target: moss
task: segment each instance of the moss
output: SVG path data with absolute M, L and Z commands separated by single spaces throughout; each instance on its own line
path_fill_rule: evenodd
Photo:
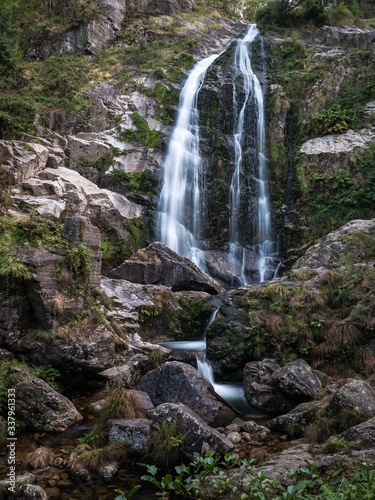
M 164 134 L 155 130 L 150 130 L 147 121 L 136 112 L 133 112 L 132 119 L 134 124 L 137 130 L 128 129 L 121 132 L 121 136 L 126 140 L 145 147 L 152 148 L 160 148 L 164 139 Z

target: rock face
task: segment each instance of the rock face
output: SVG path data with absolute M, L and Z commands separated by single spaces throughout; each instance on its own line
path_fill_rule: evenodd
M 27 143 L 19 141 L 0 141 L 1 155 L 1 169 L 8 172 L 14 184 L 17 183 L 22 182 L 34 176 L 46 167 L 49 154 L 49 150 L 43 145 L 35 143 Z
M 151 244 L 147 248 L 139 250 L 136 254 L 117 268 L 110 272 L 110 278 L 125 279 L 131 282 L 145 284 L 156 284 L 170 287 L 174 291 L 189 290 L 204 291 L 215 295 L 223 290 L 221 286 L 187 259 L 182 257 L 161 243 L 157 242 Z
M 375 140 L 375 133 L 371 130 L 364 129 L 359 132 L 355 132 L 350 130 L 342 134 L 337 134 L 327 135 L 323 137 L 314 138 L 304 143 L 300 149 L 302 161 L 307 164 L 315 164 L 316 172 L 330 175 L 342 171 L 344 165 L 350 163 L 350 153 L 356 150 L 367 150 L 372 142 Z
M 183 438 L 182 445 L 182 450 L 185 460 L 191 461 L 195 456 L 200 455 L 208 449 L 223 455 L 233 449 L 233 444 L 224 436 L 212 428 L 195 412 L 183 403 L 164 403 L 157 407 L 153 414 L 152 418 L 155 423 L 161 423 L 165 421 L 176 421 L 178 429 Z
M 213 387 L 196 369 L 186 364 L 175 361 L 164 363 L 160 368 L 147 373 L 142 379 L 139 385 L 139 389 L 149 394 L 150 397 L 155 406 L 165 403 L 175 403 L 179 402 L 183 403 L 196 412 L 208 423 L 213 422 L 223 405 L 213 395 Z
M 141 354 L 135 354 L 130 358 L 126 364 L 115 366 L 101 372 L 101 375 L 110 381 L 121 383 L 124 387 L 129 388 L 135 387 L 148 370 L 153 366 L 148 356 Z
M 34 429 L 40 431 L 63 431 L 82 420 L 82 416 L 78 412 L 72 403 L 65 397 L 53 390 L 47 383 L 25 371 L 20 369 L 15 369 L 13 376 L 13 386 L 17 395 L 17 405 L 16 412 L 19 418 L 25 422 Z
M 319 243 L 309 248 L 306 252 L 304 256 L 298 259 L 292 269 L 297 269 L 303 267 L 307 267 L 314 269 L 321 267 L 332 268 L 339 266 L 343 255 L 350 255 L 355 263 L 366 260 L 366 247 L 355 243 L 355 238 L 359 235 L 369 238 L 369 243 L 375 229 L 375 219 L 370 220 L 355 220 L 349 222 L 337 230 L 330 233 L 321 239 Z
M 273 376 L 280 368 L 274 359 L 266 359 L 261 362 L 252 361 L 246 364 L 244 370 L 243 382 L 245 395 L 250 405 L 263 411 L 271 413 L 282 413 L 291 410 L 296 404 L 296 400 L 282 392 Z
M 195 0 L 150 0 L 150 8 L 164 15 L 167 14 L 175 14 L 182 11 L 188 11 L 192 10 L 195 4 Z
M 350 442 L 354 442 L 361 448 L 366 448 L 371 447 L 372 449 L 375 442 L 375 417 L 372 418 L 363 423 L 350 428 L 337 436 L 340 438 L 342 438 Z

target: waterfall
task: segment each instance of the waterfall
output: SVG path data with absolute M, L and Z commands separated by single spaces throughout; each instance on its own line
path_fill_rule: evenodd
M 198 265 L 203 266 L 199 258 L 199 252 L 196 241 L 199 233 L 200 225 L 200 204 L 202 177 L 202 169 L 199 148 L 199 115 L 197 107 L 197 98 L 207 70 L 212 63 L 219 55 L 214 54 L 197 63 L 191 71 L 180 95 L 179 108 L 177 122 L 172 135 L 163 167 L 164 173 L 163 186 L 161 191 L 159 207 L 158 232 L 160 241 L 181 255 L 189 258 Z
M 240 176 L 243 172 L 243 164 L 245 160 L 243 150 L 244 136 L 246 132 L 245 123 L 247 113 L 255 113 L 256 122 L 255 139 L 254 137 L 255 150 L 253 171 L 257 194 L 257 238 L 258 242 L 257 255 L 259 282 L 264 282 L 268 259 L 272 249 L 270 238 L 271 229 L 270 222 L 270 214 L 267 187 L 266 170 L 267 163 L 265 151 L 265 131 L 263 94 L 259 80 L 253 71 L 251 65 L 250 45 L 259 34 L 256 25 L 251 25 L 245 37 L 237 42 L 233 66 L 233 107 L 235 115 L 235 122 L 233 134 L 234 142 L 234 169 L 230 187 L 229 258 L 231 263 L 240 275 L 242 284 L 248 283 L 245 270 L 246 250 L 241 244 L 238 224 L 240 207 L 242 197 Z M 242 107 L 237 105 L 242 98 Z
M 193 67 L 181 92 L 177 121 L 171 137 L 163 167 L 163 183 L 160 196 L 157 226 L 158 239 L 179 254 L 190 259 L 204 271 L 209 270 L 215 278 L 211 259 L 209 267 L 207 257 L 211 250 L 217 251 L 214 259 L 218 260 L 220 253 L 223 262 L 227 261 L 227 283 L 244 285 L 257 281 L 261 282 L 271 277 L 274 259 L 272 255 L 271 222 L 267 182 L 267 166 L 265 136 L 264 102 L 261 84 L 251 65 L 252 42 L 260 35 L 256 25 L 251 25 L 245 36 L 236 42 L 233 63 L 228 72 L 233 87 L 232 104 L 234 120 L 232 135 L 233 151 L 233 168 L 228 161 L 228 168 L 232 168 L 231 181 L 228 187 L 228 235 L 220 248 L 211 248 L 210 241 L 204 241 L 203 215 L 210 198 L 205 191 L 205 175 L 200 150 L 200 137 L 198 95 L 203 85 L 208 69 L 220 55 L 213 55 L 199 62 Z M 209 159 L 205 158 L 204 168 L 214 169 L 215 165 L 210 166 Z M 224 227 L 219 227 L 216 231 L 225 231 Z M 262 43 L 261 54 L 264 61 Z M 211 176 L 216 174 L 211 170 Z

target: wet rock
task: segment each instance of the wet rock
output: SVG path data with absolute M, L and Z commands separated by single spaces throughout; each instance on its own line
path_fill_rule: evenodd
M 358 414 L 364 417 L 371 417 L 375 415 L 375 391 L 367 382 L 360 380 L 349 380 L 341 387 L 337 389 L 332 398 L 329 406 L 334 412 L 338 412 L 344 409 L 354 410 Z
M 140 418 L 135 419 L 121 419 L 111 420 L 109 424 L 109 442 L 117 442 L 124 443 L 129 450 L 136 455 L 143 456 L 148 452 L 150 445 L 151 428 L 152 424 L 151 420 Z
M 17 396 L 17 404 L 16 411 L 19 418 L 35 430 L 44 431 L 64 431 L 72 425 L 82 420 L 82 416 L 78 412 L 72 403 L 65 397 L 55 391 L 44 381 L 21 369 L 16 368 L 12 374 L 12 385 L 15 389 Z
M 118 267 L 109 273 L 109 277 L 119 279 L 125 279 L 131 282 L 145 284 L 154 284 L 168 286 L 174 291 L 190 290 L 203 291 L 207 292 L 211 294 L 216 294 L 223 291 L 221 286 L 186 258 L 182 257 L 161 243 L 156 242 L 143 249 L 139 250 L 136 254 Z
M 173 403 L 182 402 L 200 415 L 203 419 L 209 423 L 213 422 L 216 417 L 223 406 L 213 395 L 213 387 L 196 369 L 189 365 L 175 361 L 164 363 L 160 368 L 147 373 L 142 379 L 139 385 L 140 390 L 147 392 L 155 406 L 168 402 Z
M 295 399 L 281 391 L 277 382 L 272 376 L 280 368 L 274 359 L 266 359 L 260 362 L 254 361 L 246 364 L 244 370 L 243 382 L 245 395 L 250 405 L 262 411 L 270 413 L 282 413 L 291 410 L 297 404 Z
M 298 359 L 287 364 L 283 367 L 276 370 L 272 375 L 272 379 L 276 381 L 281 391 L 293 397 L 298 401 L 307 401 L 313 398 L 316 393 L 322 388 L 320 380 L 308 364 L 303 359 Z
M 320 267 L 333 268 L 340 265 L 340 260 L 343 255 L 350 255 L 355 263 L 367 260 L 365 249 L 365 245 L 352 244 L 353 239 L 358 235 L 369 238 L 369 243 L 375 228 L 375 219 L 370 220 L 354 220 L 349 222 L 337 230 L 330 233 L 321 239 L 318 243 L 307 250 L 304 256 L 298 259 L 292 269 L 298 269 L 303 267 L 307 267 L 311 269 L 315 269 Z
M 221 454 L 225 454 L 233 449 L 233 444 L 224 436 L 212 428 L 195 412 L 183 403 L 164 403 L 157 407 L 152 417 L 154 423 L 161 423 L 165 421 L 170 422 L 176 422 L 178 430 L 184 437 L 182 444 L 182 452 L 185 460 L 192 460 L 195 456 L 200 455 L 208 449 Z

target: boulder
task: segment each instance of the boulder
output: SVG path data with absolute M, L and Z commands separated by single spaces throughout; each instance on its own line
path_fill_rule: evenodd
M 164 403 L 157 407 L 152 416 L 153 423 L 161 423 L 165 421 L 172 422 L 176 422 L 179 433 L 184 437 L 182 443 L 182 452 L 185 460 L 189 461 L 195 458 L 195 456 L 200 455 L 209 449 L 216 453 L 225 454 L 233 449 L 233 444 L 225 437 L 217 431 L 212 428 L 195 412 L 183 403 Z
M 311 400 L 317 392 L 321 390 L 322 386 L 320 381 L 316 374 L 312 370 L 310 366 L 303 359 L 298 359 L 287 364 L 283 367 L 276 370 L 272 375 L 272 379 L 275 380 L 280 390 L 300 402 Z
M 357 448 L 363 449 L 368 448 L 373 449 L 375 442 L 375 416 L 366 421 L 353 427 L 352 427 L 338 435 L 338 437 L 347 440 L 347 441 L 355 443 Z
M 149 451 L 150 444 L 151 428 L 152 424 L 151 420 L 140 418 L 135 419 L 117 419 L 109 421 L 109 442 L 117 442 L 124 443 L 127 449 L 131 451 L 132 453 L 142 457 Z
M 161 367 L 147 373 L 141 380 L 139 385 L 139 389 L 148 393 L 155 406 L 168 402 L 173 403 L 182 402 L 200 415 L 203 419 L 209 423 L 213 422 L 216 417 L 223 406 L 223 403 L 219 402 L 213 394 L 214 391 L 212 386 L 196 369 L 189 365 L 175 361 L 164 363 Z
M 286 414 L 278 416 L 268 422 L 267 424 L 270 429 L 286 433 L 293 439 L 302 437 L 307 426 L 314 421 L 318 411 L 323 407 L 320 401 L 318 402 L 309 402 L 300 404 Z
M 254 361 L 250 362 L 245 365 L 243 379 L 244 393 L 250 405 L 262 411 L 269 413 L 283 413 L 288 411 L 295 407 L 297 403 L 295 399 L 289 395 L 287 395 L 281 391 L 273 375 L 280 368 L 274 359 L 266 359 L 262 361 Z
M 364 417 L 371 417 L 375 416 L 375 390 L 370 385 L 370 384 L 362 380 L 351 380 L 349 379 L 343 386 L 337 389 L 332 398 L 329 406 L 334 412 L 338 412 L 344 409 L 354 410 L 358 414 Z
M 307 267 L 311 269 L 316 269 L 321 267 L 332 268 L 339 266 L 343 255 L 347 256 L 350 255 L 355 263 L 367 260 L 366 253 L 366 245 L 359 245 L 355 243 L 356 236 L 359 235 L 363 238 L 368 238 L 369 244 L 371 244 L 371 236 L 374 232 L 375 228 L 375 219 L 370 220 L 353 220 L 336 230 L 323 237 L 319 242 L 308 249 L 303 257 L 297 260 L 292 269 L 298 269 L 303 267 Z
M 169 287 L 174 291 L 190 290 L 203 291 L 212 294 L 216 294 L 222 292 L 223 288 L 216 282 L 189 260 L 180 256 L 175 252 L 159 242 L 154 242 L 146 248 L 138 250 L 136 254 L 118 267 L 110 272 L 109 276 L 113 278 L 124 279 L 134 283 L 162 285 Z
M 82 416 L 78 412 L 71 401 L 51 388 L 46 382 L 21 369 L 17 368 L 12 373 L 12 385 L 15 390 L 17 397 L 16 413 L 18 417 L 34 430 L 41 431 L 63 431 L 82 420 Z
M 111 155 L 111 147 L 102 141 L 100 136 L 96 139 L 93 134 L 80 134 L 68 136 L 69 168 L 78 172 L 87 179 L 99 185 L 100 180 L 104 174 L 101 170 L 100 165 L 97 163 L 100 157 Z
M 154 367 L 152 362 L 148 356 L 143 354 L 135 354 L 129 358 L 129 360 L 124 364 L 112 367 L 100 373 L 104 377 L 108 380 L 117 382 L 127 388 L 135 387 L 146 373 Z
M 72 383 L 81 383 L 82 377 L 98 373 L 112 366 L 115 358 L 115 343 L 113 335 L 104 325 L 95 326 L 91 325 L 86 326 L 82 325 L 82 332 L 74 338 L 68 339 L 64 338 L 60 338 L 57 332 L 48 343 L 33 339 L 32 335 L 28 336 L 24 339 L 21 339 L 19 347 L 23 352 L 27 352 L 30 360 L 37 364 L 51 364 L 65 374 L 74 375 L 71 380 Z

